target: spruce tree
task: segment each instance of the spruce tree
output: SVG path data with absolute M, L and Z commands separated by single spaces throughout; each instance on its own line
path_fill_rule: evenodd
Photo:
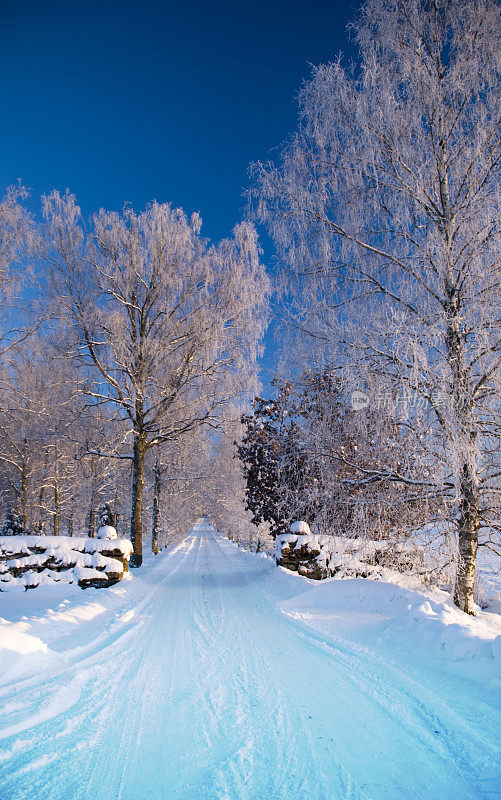
M 12 508 L 7 511 L 6 517 L 1 532 L 0 536 L 8 536 L 27 535 L 29 532 L 24 525 L 21 513 L 16 508 Z

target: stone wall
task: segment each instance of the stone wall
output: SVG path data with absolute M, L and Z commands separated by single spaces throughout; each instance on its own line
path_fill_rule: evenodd
M 318 537 L 310 534 L 287 534 L 277 537 L 276 544 L 276 560 L 278 565 L 286 568 L 292 571 L 296 571 L 301 575 L 318 580 L 328 576 L 328 572 L 319 558 L 322 549 Z
M 337 575 L 341 577 L 367 577 L 376 578 L 381 577 L 382 572 L 389 569 L 403 573 L 418 573 L 424 570 L 424 549 L 415 545 L 382 540 L 378 541 L 294 532 L 292 528 L 306 523 L 294 523 L 291 527 L 291 533 L 278 536 L 276 540 L 276 563 L 280 566 L 316 580 L 331 577 Z
M 128 569 L 132 546 L 128 539 L 91 539 L 83 537 L 47 536 L 0 536 L 0 592 L 14 586 L 20 586 L 29 589 L 42 585 L 49 585 L 57 583 L 77 583 L 81 588 L 110 586 L 121 580 Z

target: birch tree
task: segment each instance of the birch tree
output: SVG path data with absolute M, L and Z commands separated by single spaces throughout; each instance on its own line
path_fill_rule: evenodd
M 366 0 L 352 28 L 360 55 L 354 68 L 345 68 L 340 59 L 316 68 L 301 93 L 299 130 L 284 147 L 280 164 L 256 164 L 258 213 L 269 225 L 287 267 L 296 306 L 296 324 L 363 382 L 365 375 L 377 376 L 386 391 L 415 393 L 426 402 L 427 435 L 444 451 L 441 466 L 429 459 L 430 476 L 406 476 L 385 468 L 374 472 L 381 480 L 412 481 L 416 491 L 447 496 L 455 502 L 452 513 L 460 547 L 454 602 L 467 613 L 474 613 L 474 582 L 479 529 L 485 525 L 492 531 L 499 494 L 499 435 L 500 297 L 499 214 L 500 114 L 499 71 L 501 53 L 499 7 L 494 0 Z M 407 424 L 414 424 L 417 416 L 411 414 Z
M 20 185 L 15 187 L 9 187 L 0 199 L 0 355 L 30 335 L 37 327 L 32 308 L 30 325 L 25 320 L 27 305 L 19 299 L 31 270 L 30 258 L 35 248 L 35 230 L 32 221 L 22 202 L 27 196 L 26 189 Z M 31 306 L 35 305 L 32 299 Z
M 43 200 L 54 283 L 74 338 L 75 355 L 86 372 L 84 391 L 94 403 L 116 411 L 128 430 L 129 451 L 114 455 L 132 460 L 132 494 L 131 531 L 135 566 L 142 563 L 142 529 L 145 456 L 151 448 L 176 440 L 203 425 L 217 425 L 219 411 L 232 398 L 244 393 L 253 386 L 255 365 L 266 323 L 267 278 L 260 262 L 255 229 L 247 222 L 235 227 L 232 238 L 213 246 L 200 236 L 201 220 L 195 213 L 189 221 L 182 210 L 153 202 L 142 214 L 125 207 L 122 214 L 100 210 L 87 227 L 73 195 L 54 192 Z

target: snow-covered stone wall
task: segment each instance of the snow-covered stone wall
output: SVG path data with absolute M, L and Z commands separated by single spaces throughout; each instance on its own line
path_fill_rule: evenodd
M 81 588 L 109 586 L 121 580 L 127 571 L 132 548 L 131 542 L 126 539 L 93 539 L 81 537 L 45 536 L 10 536 L 0 537 L 0 591 L 5 591 L 11 586 L 23 586 L 27 589 L 54 583 L 77 583 Z
M 278 536 L 276 540 L 276 558 L 277 564 L 305 576 L 316 579 L 321 579 L 329 575 L 322 561 L 322 545 L 320 540 L 326 537 L 319 537 L 311 534 L 291 533 Z
M 391 543 L 387 541 L 377 541 L 293 532 L 276 537 L 276 560 L 277 564 L 307 577 L 319 580 L 338 574 L 343 577 L 364 577 L 379 578 L 384 569 L 391 569 L 399 571 L 413 570 L 424 561 L 424 551 L 414 545 Z

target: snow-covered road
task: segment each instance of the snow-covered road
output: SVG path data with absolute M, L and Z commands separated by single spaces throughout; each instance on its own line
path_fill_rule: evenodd
M 496 797 L 489 709 L 475 697 L 462 700 L 425 674 L 421 681 L 397 664 L 361 648 L 345 646 L 280 612 L 276 602 L 294 594 L 288 576 L 268 559 L 242 552 L 207 526 L 200 525 L 150 569 L 150 588 L 142 600 L 125 588 L 123 607 L 113 622 L 96 631 L 96 625 L 80 626 L 77 638 L 66 635 L 63 658 L 40 674 L 9 682 L 0 688 L 0 800 L 81 800 L 349 800 L 467 800 Z

